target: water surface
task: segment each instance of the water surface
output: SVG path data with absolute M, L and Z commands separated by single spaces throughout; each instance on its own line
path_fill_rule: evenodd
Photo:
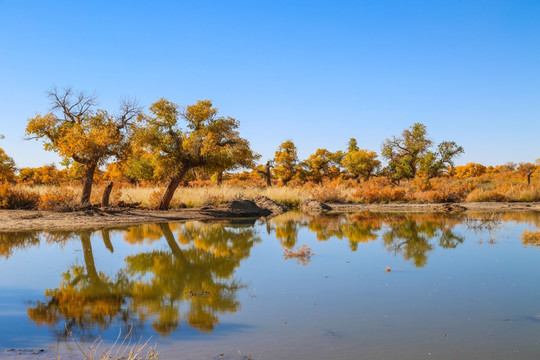
M 524 245 L 521 236 L 524 230 L 539 230 L 540 215 L 535 213 L 457 215 L 427 214 L 356 214 L 312 216 L 292 212 L 270 219 L 235 222 L 192 222 L 144 225 L 109 229 L 10 233 L 0 234 L 0 358 L 10 358 L 18 353 L 39 358 L 82 358 L 73 340 L 85 346 L 101 336 L 104 348 L 130 331 L 134 341 L 151 339 L 161 353 L 160 358 L 201 359 L 460 359 L 536 359 L 540 353 L 540 250 L 533 244 Z M 299 249 L 304 249 L 304 257 L 293 257 Z

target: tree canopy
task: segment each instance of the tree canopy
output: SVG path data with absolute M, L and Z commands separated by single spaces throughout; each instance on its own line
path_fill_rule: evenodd
M 437 176 L 439 172 L 445 168 L 445 166 L 450 166 L 452 173 L 454 168 L 453 159 L 457 156 L 464 152 L 463 148 L 452 142 L 445 141 L 440 144 L 435 152 L 431 150 L 433 143 L 428 137 L 426 126 L 420 123 L 415 123 L 409 129 L 405 129 L 399 137 L 394 136 L 390 139 L 386 139 L 383 144 L 381 154 L 388 162 L 385 171 L 393 181 L 398 181 L 404 179 L 413 179 L 420 170 L 424 176 L 431 177 Z

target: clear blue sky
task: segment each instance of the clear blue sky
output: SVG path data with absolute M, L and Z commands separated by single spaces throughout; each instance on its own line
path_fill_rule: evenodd
M 34 1 L 0 0 L 0 132 L 6 136 L 0 144 L 20 167 L 37 166 L 58 161 L 56 155 L 43 151 L 41 142 L 23 140 L 27 118 L 49 110 L 45 91 L 55 85 L 98 93 L 101 108 L 114 112 L 121 97 L 135 96 L 145 107 L 162 96 L 183 106 L 200 99 L 211 99 L 223 115 L 235 117 L 241 122 L 241 133 L 265 159 L 271 158 L 281 141 L 293 139 L 303 159 L 320 147 L 334 151 L 345 148 L 350 137 L 355 137 L 361 147 L 379 151 L 383 140 L 418 122 L 424 122 L 433 141 L 452 140 L 463 146 L 466 152 L 456 163 L 478 162 L 489 165 L 540 159 L 540 1 L 402 1 L 134 1 Z

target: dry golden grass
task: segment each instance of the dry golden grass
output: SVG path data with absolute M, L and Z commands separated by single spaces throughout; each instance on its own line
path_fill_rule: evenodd
M 310 183 L 300 186 L 274 186 L 270 187 L 252 186 L 243 186 L 203 184 L 199 186 L 179 187 L 176 191 L 170 208 L 187 207 L 194 207 L 206 205 L 217 205 L 224 202 L 242 199 L 253 199 L 262 195 L 293 208 L 298 206 L 302 201 L 313 198 L 322 202 L 333 203 L 339 202 L 358 203 L 420 202 L 427 203 L 458 202 L 500 202 L 504 201 L 523 202 L 540 201 L 540 181 L 530 185 L 507 181 L 458 180 L 449 178 L 423 179 L 416 179 L 396 185 L 383 178 L 374 178 L 362 183 L 342 181 L 329 182 L 321 185 Z M 115 184 L 111 197 L 111 205 L 117 204 L 120 200 L 126 203 L 140 203 L 142 207 L 155 208 L 158 204 L 165 187 L 156 185 L 139 186 L 127 184 Z M 50 200 L 48 205 L 41 205 L 45 209 L 54 210 L 55 194 L 72 194 L 72 203 L 77 204 L 81 193 L 81 185 L 60 186 L 50 185 L 18 185 L 13 188 L 29 194 L 35 194 L 42 199 Z M 102 193 L 106 183 L 94 185 L 91 198 L 92 204 L 100 204 Z M 62 204 L 68 204 L 69 197 L 62 196 L 58 206 L 65 208 Z
M 477 188 L 470 192 L 466 199 L 467 202 L 500 202 L 504 201 L 519 202 L 531 202 L 540 201 L 540 184 L 537 183 L 529 185 L 523 184 L 499 183 L 491 186 L 492 187 L 487 189 L 481 188 Z
M 265 196 L 277 202 L 287 204 L 297 204 L 306 199 L 310 198 L 309 191 L 300 188 L 278 187 L 271 187 L 267 188 L 253 187 L 246 188 L 225 185 L 221 186 L 210 186 L 201 187 L 179 187 L 176 191 L 173 200 L 173 208 L 175 201 L 177 204 L 182 203 L 189 207 L 201 206 L 211 204 L 215 205 L 223 202 L 241 199 L 253 199 L 259 196 Z M 154 193 L 162 193 L 164 187 L 151 186 L 153 187 L 126 187 L 121 189 L 121 193 L 120 200 L 127 202 L 140 202 L 142 206 L 153 207 L 157 206 Z
M 48 193 L 52 193 L 57 191 L 61 188 L 66 188 L 70 189 L 75 192 L 75 196 L 80 195 L 82 188 L 79 186 L 63 185 L 65 186 L 53 185 L 29 185 L 23 184 L 25 185 L 17 185 L 17 189 L 18 188 L 25 191 L 30 191 L 39 194 L 40 196 Z

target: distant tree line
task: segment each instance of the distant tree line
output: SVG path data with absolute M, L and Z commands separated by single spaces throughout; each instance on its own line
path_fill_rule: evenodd
M 240 136 L 238 119 L 220 115 L 210 100 L 199 100 L 194 104 L 182 108 L 163 97 L 152 104 L 147 113 L 133 100 L 123 100 L 115 115 L 97 107 L 96 98 L 92 95 L 54 88 L 47 93 L 52 105 L 50 111 L 44 115 L 39 114 L 27 121 L 26 137 L 43 140 L 45 150 L 57 152 L 63 160 L 64 170 L 58 170 L 53 164 L 37 168 L 24 168 L 19 171 L 18 180 L 38 184 L 54 184 L 75 180 L 82 181 L 81 205 L 89 205 L 93 185 L 97 179 L 137 182 L 158 181 L 167 184 L 158 207 L 163 210 L 168 208 L 178 186 L 196 178 L 212 178 L 220 185 L 225 175 L 243 168 L 250 170 L 249 177 L 263 177 L 268 187 L 274 183 L 282 185 L 312 183 L 318 184 L 339 179 L 348 179 L 360 183 L 376 176 L 389 178 L 394 184 L 417 177 L 429 178 L 448 176 L 461 178 L 485 173 L 488 169 L 478 163 L 455 167 L 454 160 L 465 151 L 453 141 L 444 141 L 435 146 L 429 137 L 425 124 L 415 123 L 399 135 L 386 139 L 382 145 L 380 159 L 375 151 L 360 147 L 355 137 L 350 139 L 346 150 L 333 152 L 321 147 L 303 161 L 298 158 L 297 148 L 291 139 L 280 144 L 273 158 L 261 165 L 256 162 L 262 157 L 252 150 L 248 141 Z M 15 162 L 0 147 L 0 182 L 13 182 L 17 180 Z M 525 163 L 511 167 L 527 174 L 529 181 L 538 164 Z

